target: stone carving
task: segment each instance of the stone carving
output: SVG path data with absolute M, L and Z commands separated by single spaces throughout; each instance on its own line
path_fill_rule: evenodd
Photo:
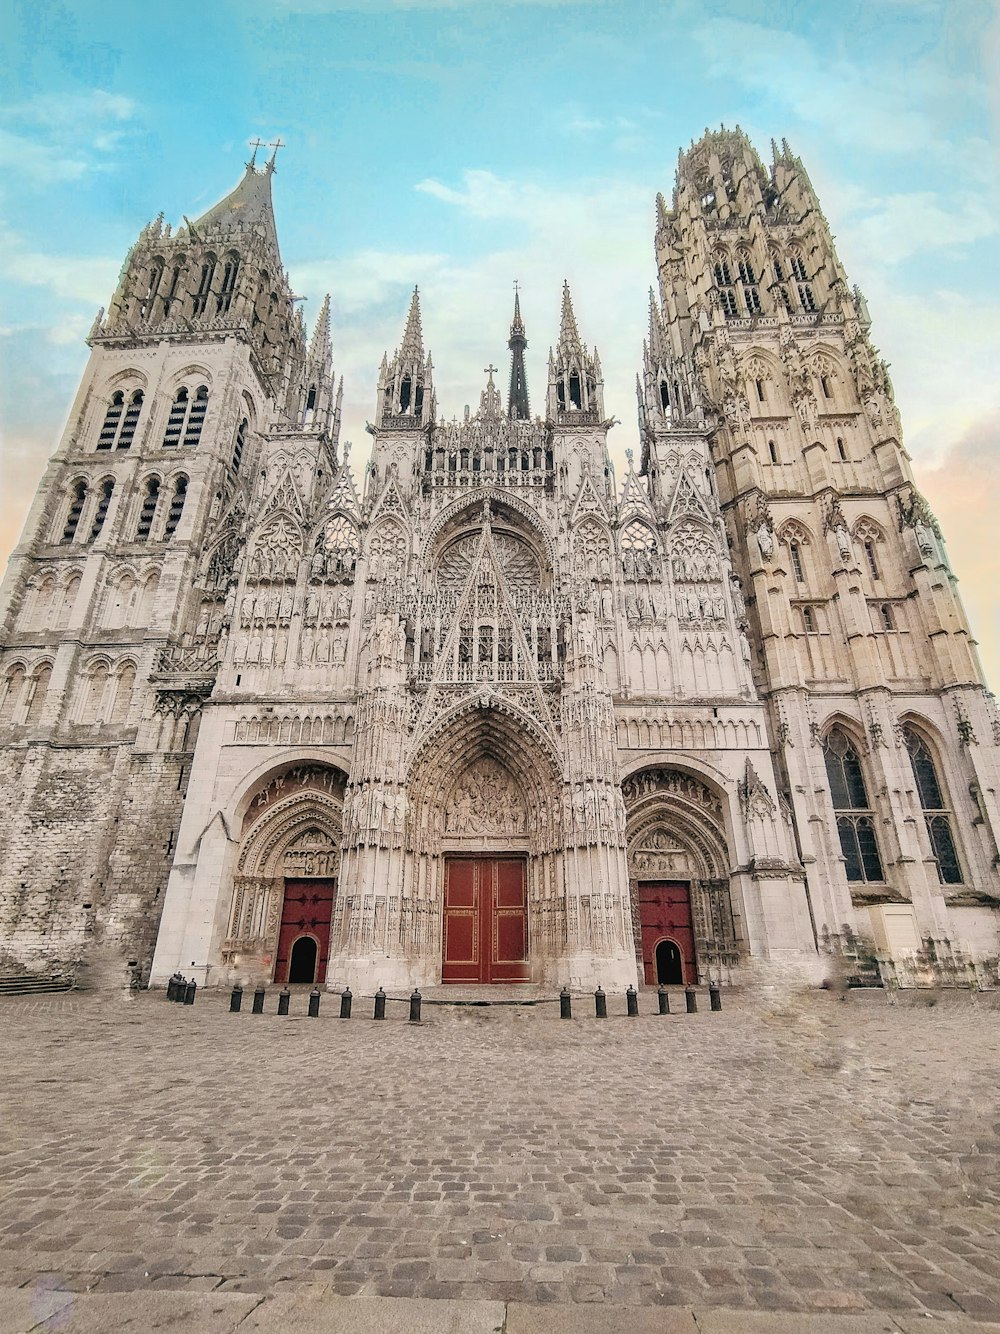
M 699 525 L 685 521 L 677 527 L 674 537 L 671 567 L 675 581 L 718 581 L 721 576 L 721 565 L 716 541 Z
M 507 835 L 516 836 L 525 834 L 527 826 L 525 804 L 519 786 L 506 769 L 492 759 L 481 759 L 463 773 L 448 798 L 445 819 L 446 832 L 454 834 L 488 836 Z
M 622 783 L 622 794 L 627 805 L 631 805 L 645 797 L 662 793 L 685 799 L 705 808 L 720 820 L 723 814 L 721 800 L 705 785 L 695 778 L 674 770 L 664 769 L 644 770 Z
M 296 524 L 286 514 L 278 514 L 256 537 L 250 560 L 250 576 L 258 581 L 277 581 L 294 580 L 301 554 L 301 534 Z
M 836 540 L 840 556 L 845 562 L 851 559 L 852 551 L 850 532 L 838 497 L 834 496 L 830 503 L 826 518 L 826 525 L 827 531 L 832 532 Z
M 738 784 L 738 793 L 744 817 L 748 822 L 754 820 L 767 820 L 774 816 L 775 804 L 767 787 L 758 775 L 749 757 L 746 761 L 744 777 Z
M 763 494 L 757 493 L 747 504 L 747 528 L 755 533 L 761 556 L 766 562 L 772 558 L 774 548 L 773 522 L 769 506 Z
M 323 829 L 311 827 L 300 834 L 285 850 L 283 857 L 283 874 L 289 877 L 323 877 L 336 875 L 339 868 L 340 848 Z

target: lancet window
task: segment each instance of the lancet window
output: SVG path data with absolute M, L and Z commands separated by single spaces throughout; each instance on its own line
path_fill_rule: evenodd
M 963 876 L 951 825 L 951 813 L 944 800 L 933 757 L 924 739 L 912 726 L 904 725 L 903 733 L 932 850 L 936 861 L 939 881 L 943 884 L 959 884 L 963 882 Z
M 149 539 L 158 502 L 160 486 L 160 480 L 154 476 L 147 481 L 139 516 L 136 534 L 136 541 L 144 541 Z
M 222 280 L 217 301 L 217 314 L 223 314 L 228 313 L 231 307 L 233 296 L 235 292 L 239 268 L 239 256 L 232 251 L 225 258 Z
M 202 263 L 198 285 L 193 301 L 192 314 L 197 317 L 205 312 L 211 292 L 216 266 L 216 257 L 209 252 Z
M 80 480 L 75 483 L 60 542 L 65 543 L 72 543 L 75 537 L 88 493 L 88 487 L 85 480 Z
M 106 519 L 114 488 L 114 479 L 108 478 L 102 483 L 96 508 L 88 539 L 92 543 L 100 534 Z
M 142 389 L 135 389 L 126 403 L 124 391 L 116 391 L 113 395 L 106 412 L 97 444 L 97 450 L 127 449 L 132 445 L 141 411 L 144 397 Z
M 839 728 L 832 728 L 822 745 L 832 804 L 835 812 L 837 829 L 848 881 L 857 883 L 885 881 L 877 840 L 874 813 L 870 805 L 859 754 L 851 739 Z
M 178 389 L 173 402 L 162 444 L 162 448 L 173 448 L 182 444 L 186 447 L 195 447 L 199 444 L 206 413 L 208 400 L 208 388 L 204 384 L 197 388 L 192 401 L 187 386 L 182 386 Z
M 169 507 L 164 530 L 164 538 L 168 539 L 173 536 L 179 524 L 184 509 L 188 480 L 187 476 L 181 475 L 176 479 Z

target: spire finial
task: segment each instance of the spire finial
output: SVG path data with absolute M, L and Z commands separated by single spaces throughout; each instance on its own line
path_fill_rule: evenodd
M 285 146 L 284 142 L 279 137 L 268 146 L 272 148 L 272 154 L 267 164 L 266 168 L 269 173 L 273 173 L 276 168 L 276 156 L 279 149 Z
M 423 363 L 424 358 L 419 295 L 419 288 L 415 285 L 413 292 L 406 322 L 400 353 L 405 359 L 411 359 Z
M 580 339 L 575 318 L 568 281 L 564 280 L 562 299 L 560 335 L 560 344 L 580 347 Z
M 246 165 L 248 171 L 255 169 L 256 158 L 258 150 L 265 146 L 259 137 L 249 143 L 252 150 L 252 155 L 250 160 Z

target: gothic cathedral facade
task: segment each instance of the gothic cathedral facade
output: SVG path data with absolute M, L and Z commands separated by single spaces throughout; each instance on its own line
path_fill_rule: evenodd
M 273 157 L 204 216 L 173 231 L 159 219 L 143 230 L 90 334 L 91 361 L 3 582 L 0 672 L 0 966 L 53 969 L 108 949 L 161 985 L 177 968 L 207 984 L 274 980 L 385 989 L 450 983 L 525 982 L 579 988 L 797 973 L 817 980 L 844 939 L 899 969 L 950 962 L 994 979 L 1000 946 L 1000 728 L 934 517 L 913 482 L 886 368 L 873 347 L 864 299 L 848 282 L 803 165 L 783 143 L 766 169 L 744 134 L 719 130 L 681 153 L 672 204 L 658 197 L 648 331 L 637 381 L 640 457 L 615 484 L 600 361 L 582 338 L 566 286 L 540 413 L 531 414 L 524 365 L 526 331 L 515 299 L 507 393 L 489 376 L 475 412 L 440 414 L 415 291 L 399 346 L 378 371 L 370 457 L 358 484 L 339 441 L 342 391 L 333 375 L 328 301 L 309 339 L 280 258 L 272 204 Z

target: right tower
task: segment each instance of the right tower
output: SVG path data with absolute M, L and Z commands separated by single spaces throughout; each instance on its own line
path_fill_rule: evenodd
M 687 425 L 708 427 L 717 484 L 747 619 L 743 627 L 757 687 L 768 708 L 776 768 L 806 873 L 819 941 L 855 935 L 872 939 L 879 951 L 917 967 L 970 956 L 990 967 L 999 952 L 1000 874 L 998 868 L 1000 721 L 986 685 L 938 525 L 913 480 L 887 370 L 871 340 L 867 306 L 838 259 L 827 221 L 801 162 L 783 141 L 767 170 L 739 127 L 709 133 L 680 155 L 672 205 L 657 199 L 656 254 L 660 300 L 651 295 L 650 330 L 638 396 L 644 465 L 653 495 L 665 494 L 677 455 L 671 440 Z

